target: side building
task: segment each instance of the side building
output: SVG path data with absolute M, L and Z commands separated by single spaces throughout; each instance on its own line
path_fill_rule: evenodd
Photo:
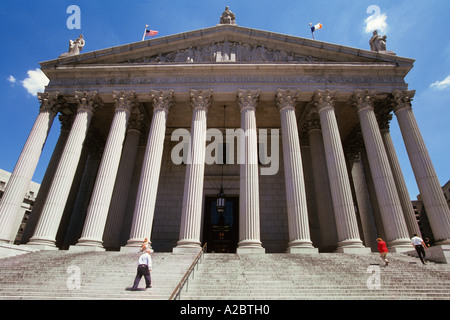
M 14 244 L 20 244 L 24 229 L 30 215 L 38 193 L 40 186 L 40 184 L 31 181 L 27 189 L 22 202 L 19 210 L 16 215 L 16 219 L 14 221 L 14 227 L 11 229 L 12 231 L 10 238 Z M 0 168 L 0 200 L 4 193 L 7 184 L 10 178 L 11 173 Z

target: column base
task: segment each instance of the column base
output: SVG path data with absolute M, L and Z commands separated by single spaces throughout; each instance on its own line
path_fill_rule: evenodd
M 135 239 L 130 239 L 128 240 L 126 245 L 120 248 L 120 252 L 126 252 L 124 253 L 133 252 L 140 252 L 140 251 L 145 239 L 144 238 L 140 239 L 134 238 Z M 148 241 L 148 247 L 150 248 L 151 252 L 154 252 L 153 248 L 151 246 L 151 241 Z
M 172 252 L 178 254 L 192 254 L 199 253 L 202 248 L 201 247 L 201 243 L 197 241 L 189 240 L 181 240 L 177 242 L 177 246 L 173 248 Z
M 106 251 L 106 250 L 102 245 L 102 241 L 95 240 L 89 239 L 80 239 L 76 245 L 72 245 L 69 247 L 69 251 L 79 252 L 100 251 Z
M 259 241 L 245 240 L 238 243 L 238 247 L 236 251 L 237 254 L 265 254 L 265 249 L 261 246 L 261 242 Z
M 42 238 L 32 237 L 28 243 L 25 245 L 33 248 L 37 248 L 40 250 L 57 250 L 60 248 L 56 247 L 56 242 L 54 239 L 46 238 Z
M 412 246 L 411 243 L 410 239 L 398 239 L 387 243 L 388 250 L 391 252 L 395 252 L 399 253 L 403 252 L 410 251 Z
M 346 240 L 339 242 L 337 247 L 335 251 L 333 251 L 337 253 L 358 254 L 370 254 L 372 249 L 368 247 L 364 247 L 361 240 L 357 239 L 354 240 Z
M 314 254 L 319 253 L 317 248 L 312 247 L 312 242 L 307 240 L 294 240 L 296 241 L 292 241 L 288 244 L 287 253 L 309 254 Z

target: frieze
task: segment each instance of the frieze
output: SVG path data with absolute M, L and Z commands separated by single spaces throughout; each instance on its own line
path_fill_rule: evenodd
M 188 84 L 212 84 L 216 83 L 221 84 L 235 83 L 237 84 L 244 83 L 249 84 L 253 83 L 257 84 L 270 83 L 315 84 L 368 84 L 405 85 L 403 77 L 361 76 L 304 76 L 300 75 L 296 76 L 276 76 L 272 75 L 258 76 L 234 75 L 226 76 L 206 75 L 204 76 L 173 76 L 169 77 L 165 76 L 157 77 L 132 77 L 122 78 L 118 77 L 110 78 L 84 78 L 59 79 L 51 80 L 49 87 L 62 86 L 99 86 L 132 85 L 165 85 Z
M 201 63 L 224 62 L 286 62 L 319 61 L 324 61 L 311 56 L 307 56 L 281 50 L 267 48 L 262 45 L 251 45 L 243 43 L 225 41 L 203 46 L 197 46 L 159 54 L 126 61 L 125 63 L 134 63 L 138 64 L 147 63 L 153 64 L 172 63 Z

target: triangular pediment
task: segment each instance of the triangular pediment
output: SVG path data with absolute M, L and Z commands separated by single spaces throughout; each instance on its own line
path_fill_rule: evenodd
M 144 64 L 227 63 L 319 63 L 323 62 L 358 63 L 390 63 L 405 67 L 409 70 L 413 64 L 414 60 L 391 55 L 332 44 L 309 39 L 242 27 L 234 25 L 218 25 L 214 27 L 162 37 L 66 57 L 41 63 L 43 69 L 66 65 L 83 65 L 87 64 L 102 65 Z

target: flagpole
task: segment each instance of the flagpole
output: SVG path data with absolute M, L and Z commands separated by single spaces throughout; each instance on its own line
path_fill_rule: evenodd
M 149 25 L 146 25 L 144 31 L 143 38 L 142 36 L 142 41 L 144 41 L 146 32 L 146 30 Z
M 309 23 L 310 28 L 313 41 L 314 39 L 315 41 L 314 34 L 314 33 L 312 29 L 312 23 Z

